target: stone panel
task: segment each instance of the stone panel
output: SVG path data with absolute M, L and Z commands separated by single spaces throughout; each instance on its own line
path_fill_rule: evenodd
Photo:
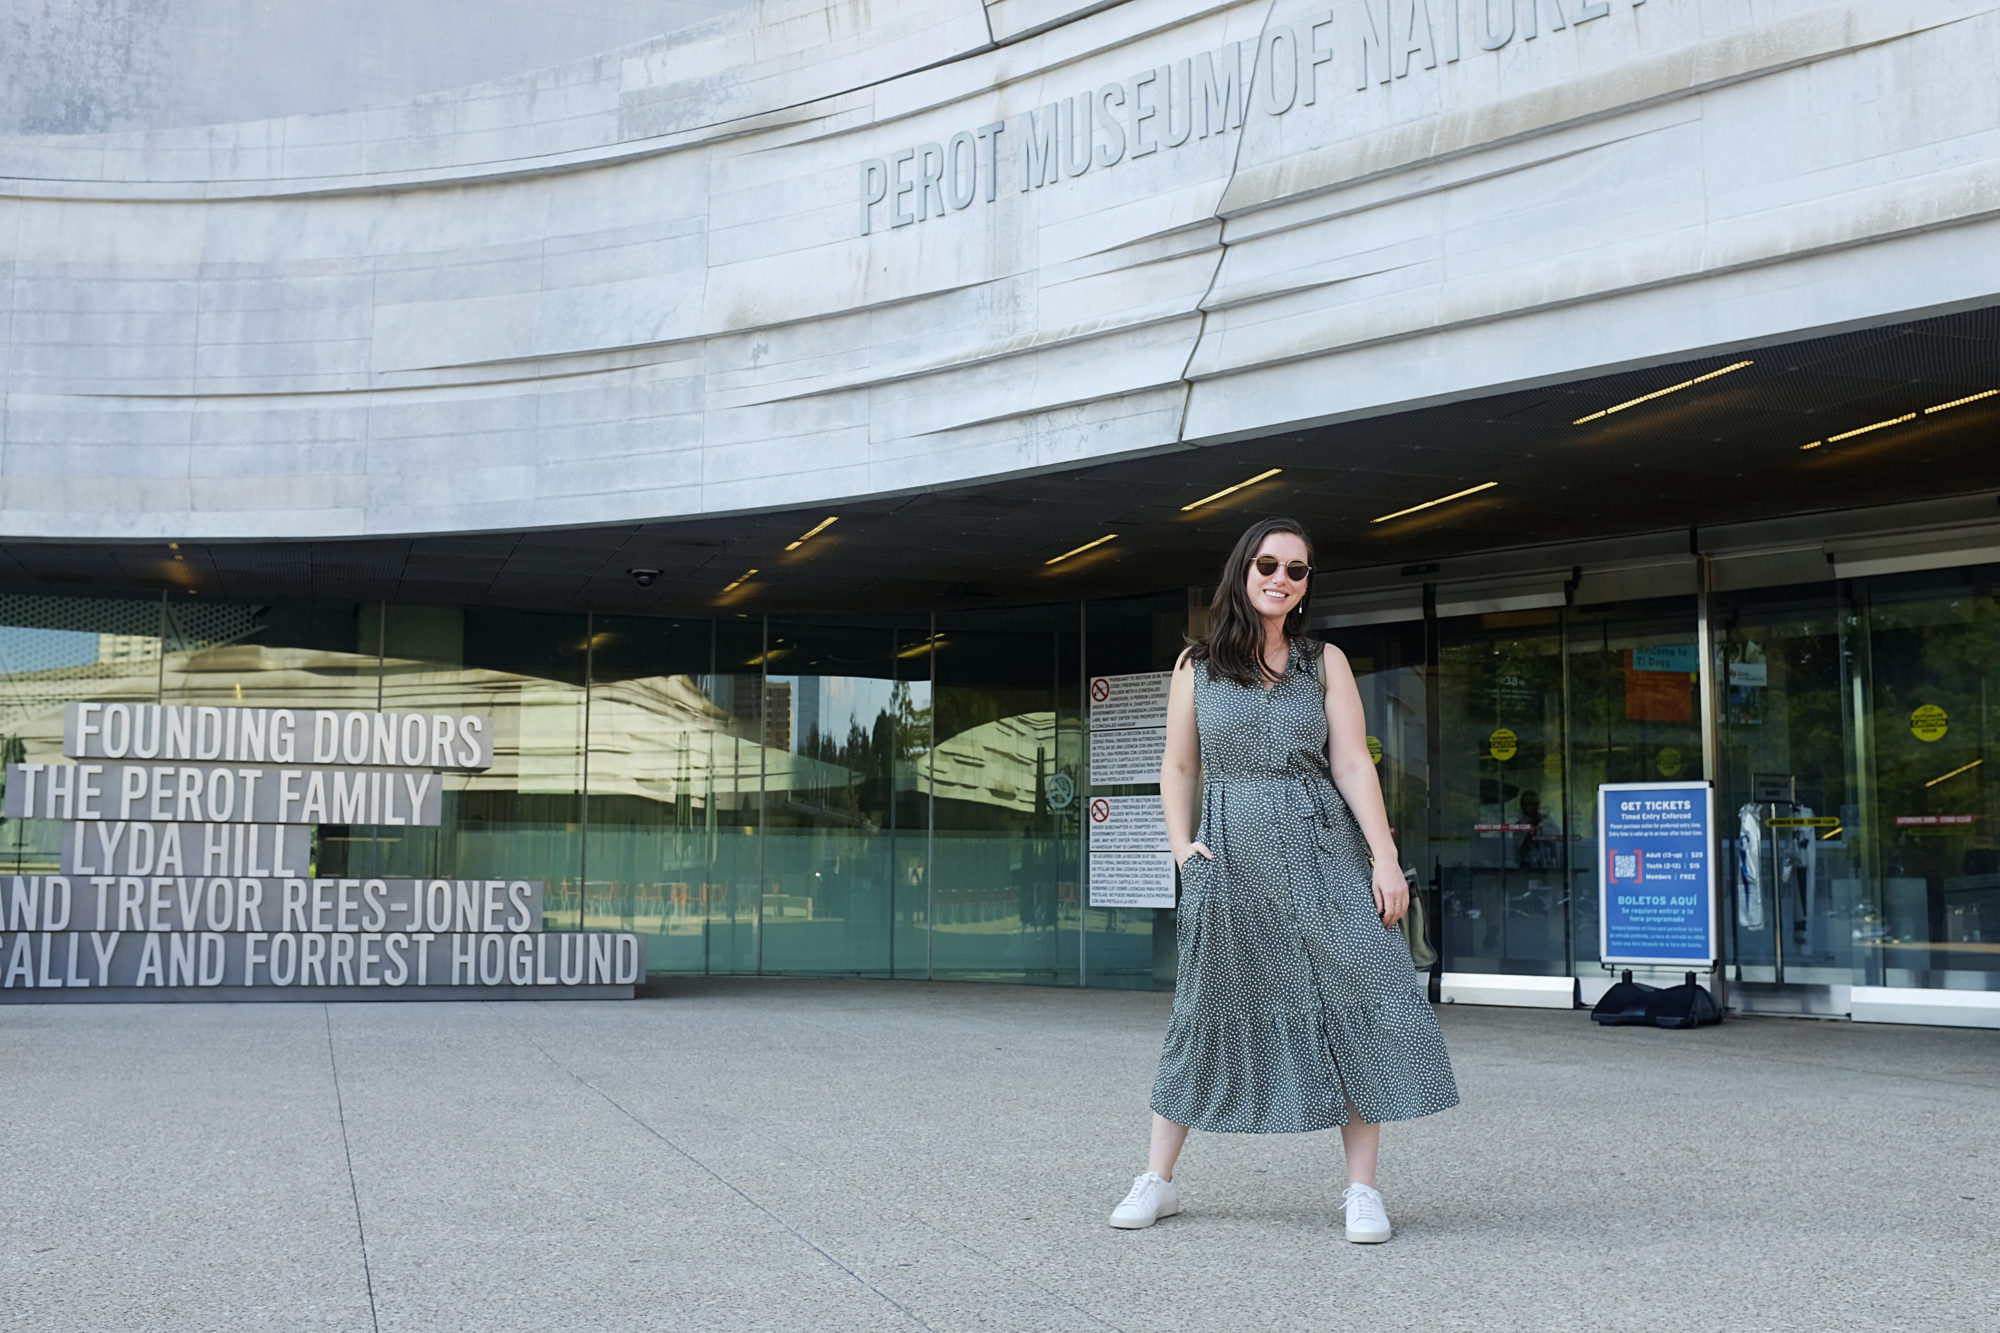
M 1483 49 L 1481 6 L 1449 0 L 1077 3 L 1073 0 L 763 0 L 673 35 L 544 71 L 390 105 L 186 130 L 0 139 L 5 397 L 0 530 L 17 537 L 314 537 L 641 520 L 835 503 L 1255 434 L 2000 299 L 2000 2 L 1771 0 L 1753 7 L 1658 1 L 1518 8 L 1509 41 Z M 1130 117 L 1240 55 L 1240 112 L 1172 147 L 1166 111 L 1148 120 L 1149 152 Z M 1030 182 L 1023 148 L 1053 113 L 1054 172 Z M 1061 130 L 1108 112 L 1123 118 L 1066 157 Z M 1362 19 L 1393 10 L 1405 36 L 1373 43 Z M 945 153 L 973 172 L 946 185 Z

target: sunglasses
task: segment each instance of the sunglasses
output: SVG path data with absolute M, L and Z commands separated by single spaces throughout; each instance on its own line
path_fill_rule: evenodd
M 1253 567 L 1260 576 L 1268 578 L 1277 573 L 1282 563 L 1286 575 L 1294 582 L 1305 582 L 1313 569 L 1303 561 L 1280 562 L 1276 557 L 1269 555 L 1258 555 L 1253 561 Z

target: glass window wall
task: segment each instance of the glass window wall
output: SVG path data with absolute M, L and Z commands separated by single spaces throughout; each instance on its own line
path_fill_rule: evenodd
M 1851 673 L 1845 729 L 1858 799 L 1850 806 L 1826 805 L 1847 824 L 1855 814 L 1866 837 L 1816 835 L 1816 851 L 1837 840 L 1859 844 L 1840 861 L 1848 878 L 1859 868 L 1870 888 L 1856 908 L 1836 890 L 1831 920 L 1808 917 L 1810 948 L 1823 944 L 1851 961 L 1855 979 L 1881 985 L 1983 990 L 2000 990 L 2000 806 L 1986 766 L 2000 699 L 2000 564 L 1974 568 L 1870 578 L 1845 584 L 1842 622 L 1848 633 Z
M 1847 985 L 1855 981 L 1857 931 L 1871 915 L 1868 890 L 1857 854 L 1868 830 L 1850 797 L 1845 632 L 1833 582 L 1815 586 L 1740 593 L 1718 598 L 1713 614 L 1716 650 L 1722 659 L 1717 670 L 1719 768 L 1716 803 L 1723 874 L 1728 887 L 1724 929 L 1735 977 L 1750 984 Z
M 0 594 L 0 763 L 61 763 L 64 705 L 73 700 L 152 703 L 160 699 L 163 604 L 159 594 L 135 597 L 20 594 Z M 46 874 L 56 871 L 61 825 L 56 820 L 0 820 L 0 869 L 11 874 Z
M 1565 616 L 1565 666 L 1568 694 L 1565 752 L 1544 760 L 1547 771 L 1561 773 L 1568 800 L 1566 851 L 1571 922 L 1572 963 L 1579 975 L 1593 975 L 1600 953 L 1597 891 L 1596 796 L 1600 784 L 1703 780 L 1696 597 L 1690 595 L 1572 608 Z
M 323 828 L 315 853 L 318 873 L 533 877 L 547 882 L 548 926 L 646 932 L 651 972 L 970 978 L 1145 988 L 1171 987 L 1176 966 L 1172 909 L 1088 909 L 1082 819 L 1089 788 L 1082 710 L 1085 676 L 1170 669 L 1189 623 L 1185 595 L 896 618 L 651 618 L 316 600 L 228 601 L 175 594 L 62 594 L 0 593 L 0 748 L 10 762 L 58 760 L 63 704 L 83 699 L 487 713 L 499 720 L 494 768 L 447 776 L 442 828 Z M 2000 564 L 1712 596 L 1718 808 L 1727 955 L 1749 988 L 1873 984 L 1994 990 L 2000 980 L 2000 811 L 1985 769 L 2000 663 Z M 1594 797 L 1600 783 L 1704 777 L 1693 596 L 1433 619 L 1334 631 L 1360 683 L 1391 821 L 1430 925 L 1422 939 L 1451 971 L 1596 976 Z M 45 873 L 55 865 L 56 826 L 13 820 L 0 830 L 0 872 Z M 1153 795 L 1147 783 L 1096 794 Z
M 1340 629 L 1324 635 L 1346 655 L 1357 684 L 1369 729 L 1367 742 L 1383 792 L 1387 815 L 1406 871 L 1414 874 L 1416 886 L 1406 932 L 1417 967 L 1428 970 L 1437 960 L 1440 943 L 1438 912 L 1442 867 L 1431 851 L 1430 679 L 1423 621 Z
M 939 614 L 932 658 L 936 672 L 936 742 L 921 775 L 935 806 L 931 851 L 935 875 L 929 948 L 933 976 L 961 978 L 1017 978 L 1051 983 L 1074 982 L 1079 967 L 1078 928 L 1080 747 L 1077 726 L 1079 612 L 1075 605 L 1017 611 Z
M 1555 608 L 1448 618 L 1438 623 L 1439 767 L 1435 787 L 1441 813 L 1433 851 L 1439 867 L 1445 966 L 1453 971 L 1565 976 L 1570 971 L 1568 865 L 1564 760 L 1565 714 L 1563 615 Z

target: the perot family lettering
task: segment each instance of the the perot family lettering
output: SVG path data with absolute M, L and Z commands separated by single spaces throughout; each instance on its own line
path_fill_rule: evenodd
M 211 824 L 357 824 L 387 826 L 436 826 L 440 823 L 442 784 L 438 774 L 379 769 L 92 764 L 65 765 L 28 763 L 7 766 L 6 817 L 65 820 L 178 821 Z
M 66 706 L 63 749 L 76 763 L 23 762 L 6 766 L 5 816 L 62 821 L 53 873 L 0 876 L 0 999 L 153 998 L 152 992 L 212 990 L 214 998 L 338 998 L 344 993 L 405 991 L 414 999 L 471 987 L 493 992 L 626 996 L 644 973 L 642 941 L 632 932 L 544 932 L 544 884 L 527 880 L 321 876 L 314 853 L 314 825 L 440 826 L 446 770 L 485 770 L 495 761 L 493 718 L 467 715 L 82 702 Z
M 1161 65 L 1009 118 L 862 162 L 859 170 L 861 235 L 905 226 L 998 199 L 1004 179 L 1015 192 L 1025 192 L 1240 127 L 1252 109 L 1274 116 L 1325 104 L 1341 84 L 1341 54 L 1356 92 L 1461 60 L 1468 23 L 1477 46 L 1488 52 L 1609 16 L 1614 0 L 1356 0 L 1288 24 L 1272 24 L 1255 41 L 1239 41 Z M 1647 0 L 1618 0 L 1634 9 Z

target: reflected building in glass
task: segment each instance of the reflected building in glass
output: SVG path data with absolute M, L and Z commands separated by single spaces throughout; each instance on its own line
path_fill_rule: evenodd
M 332 79 L 325 50 L 285 51 L 265 33 L 260 60 L 294 64 L 245 91 L 122 76 L 130 52 L 87 50 L 57 111 L 6 100 L 47 83 L 44 15 L 0 53 L 0 748 L 11 763 L 59 759 L 62 710 L 76 700 L 475 713 L 495 720 L 490 769 L 445 776 L 438 828 L 322 826 L 312 849 L 319 874 L 528 878 L 545 883 L 546 926 L 643 932 L 655 975 L 888 977 L 1162 989 L 1179 967 L 1173 907 L 1117 905 L 1092 890 L 1089 801 L 1153 797 L 1153 782 L 1092 785 L 1091 681 L 1165 672 L 1202 626 L 1224 556 L 1256 519 L 1288 515 L 1316 538 L 1308 628 L 1340 647 L 1358 680 L 1370 752 L 1418 908 L 1405 932 L 1441 1002 L 1587 1003 L 1605 986 L 1594 819 L 1606 783 L 1714 785 L 1722 988 L 1735 1009 L 2000 1025 L 2000 806 L 1987 753 L 2000 662 L 2000 6 L 1849 4 L 1840 23 L 1804 23 L 1806 2 L 1391 5 L 1411 40 L 1384 44 L 1377 5 L 1274 8 L 1261 37 L 1240 7 L 827 5 L 826 25 L 773 18 L 769 5 L 714 5 L 698 26 L 650 35 L 571 14 L 560 50 L 509 31 L 503 15 L 477 71 L 433 42 Z M 21 819 L 0 825 L 0 872 L 46 872 L 55 828 Z M 1174 872 L 1159 848 L 1121 901 L 1171 901 Z

